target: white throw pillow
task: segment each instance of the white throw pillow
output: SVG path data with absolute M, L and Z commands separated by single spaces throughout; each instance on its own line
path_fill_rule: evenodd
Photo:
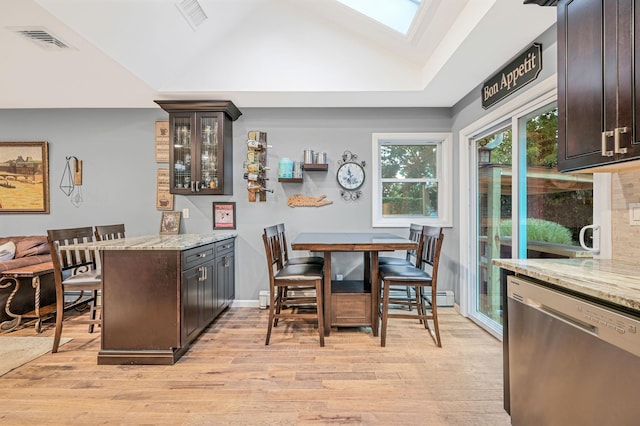
M 7 243 L 0 245 L 0 261 L 10 260 L 14 258 L 15 253 L 16 249 L 16 245 L 11 241 L 7 242 Z

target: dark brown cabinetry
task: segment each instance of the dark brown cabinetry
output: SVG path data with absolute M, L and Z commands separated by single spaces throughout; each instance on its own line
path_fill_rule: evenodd
M 214 271 L 215 263 L 214 255 L 215 245 L 211 244 L 203 247 L 191 249 L 182 253 L 184 266 L 182 273 L 183 311 L 183 334 L 185 338 L 183 343 L 187 343 L 194 339 L 214 318 L 217 312 L 216 287 Z
M 216 284 L 217 303 L 215 309 L 217 313 L 221 312 L 228 307 L 230 303 L 235 297 L 235 284 L 234 280 L 235 272 L 234 240 L 226 240 L 216 244 L 215 280 Z
M 103 316 L 101 349 L 98 356 L 98 364 L 173 364 L 185 353 L 189 346 L 212 321 L 229 306 L 235 296 L 234 281 L 235 242 L 234 237 L 185 250 L 102 250 L 103 278 Z
M 637 32 L 639 0 L 563 0 L 558 3 L 558 89 L 559 125 L 558 170 L 565 171 L 590 169 L 597 167 L 594 171 L 606 171 L 638 166 L 627 161 L 640 158 L 640 144 L 636 122 L 640 127 L 640 117 L 638 111 L 640 72 L 637 51 L 640 47 L 640 32 Z
M 170 136 L 170 192 L 174 194 L 191 195 L 229 195 L 233 194 L 232 139 L 232 123 L 242 114 L 231 101 L 156 101 L 165 111 L 169 112 Z

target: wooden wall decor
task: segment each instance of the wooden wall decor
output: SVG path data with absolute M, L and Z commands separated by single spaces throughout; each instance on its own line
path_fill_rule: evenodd
M 287 204 L 291 207 L 320 207 L 326 205 L 334 203 L 329 200 L 325 200 L 326 196 L 324 194 L 317 197 L 309 196 L 301 194 L 296 194 L 288 198 Z
M 266 182 L 268 179 L 265 172 L 270 169 L 267 166 L 267 149 L 270 145 L 267 145 L 267 133 L 259 131 L 249 131 L 247 143 L 247 159 L 244 164 L 244 177 L 247 181 L 248 197 L 249 202 L 255 202 L 259 199 L 260 202 L 266 202 L 266 192 L 274 192 L 266 188 Z
M 158 163 L 168 163 L 170 158 L 170 146 L 169 139 L 170 141 L 169 124 L 169 120 L 157 120 L 155 123 L 155 161 Z
M 169 168 L 158 168 L 157 173 L 156 206 L 156 210 L 174 210 L 174 195 L 170 193 L 170 175 Z

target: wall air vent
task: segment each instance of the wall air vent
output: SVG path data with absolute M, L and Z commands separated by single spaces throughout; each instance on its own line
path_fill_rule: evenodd
M 70 45 L 53 35 L 46 28 L 40 27 L 8 27 L 8 29 L 35 43 L 42 48 L 48 50 L 64 50 L 73 48 Z
M 199 25 L 200 25 L 208 18 L 201 6 L 197 0 L 182 0 L 176 3 L 176 5 L 186 20 L 192 28 L 195 31 Z

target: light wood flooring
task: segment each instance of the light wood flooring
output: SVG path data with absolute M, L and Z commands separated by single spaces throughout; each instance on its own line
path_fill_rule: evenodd
M 100 344 L 100 333 L 88 334 L 86 325 L 73 324 L 73 319 L 66 321 L 62 336 L 74 338 L 55 354 L 49 353 L 0 377 L 0 424 L 13 425 L 129 424 L 142 425 L 303 425 L 312 424 L 390 425 L 508 425 L 511 421 L 502 408 L 502 356 L 501 343 L 450 308 L 440 308 L 443 347 L 438 349 L 424 327 L 410 320 L 390 320 L 386 347 L 381 349 L 379 339 L 372 337 L 369 329 L 333 329 L 323 348 L 319 347 L 317 334 L 312 324 L 285 322 L 274 328 L 269 346 L 264 345 L 268 313 L 255 308 L 231 308 L 207 329 L 178 363 L 172 366 L 98 366 L 96 360 Z M 23 327 L 11 335 L 35 335 L 34 327 Z M 53 323 L 46 322 L 42 336 L 53 335 Z

